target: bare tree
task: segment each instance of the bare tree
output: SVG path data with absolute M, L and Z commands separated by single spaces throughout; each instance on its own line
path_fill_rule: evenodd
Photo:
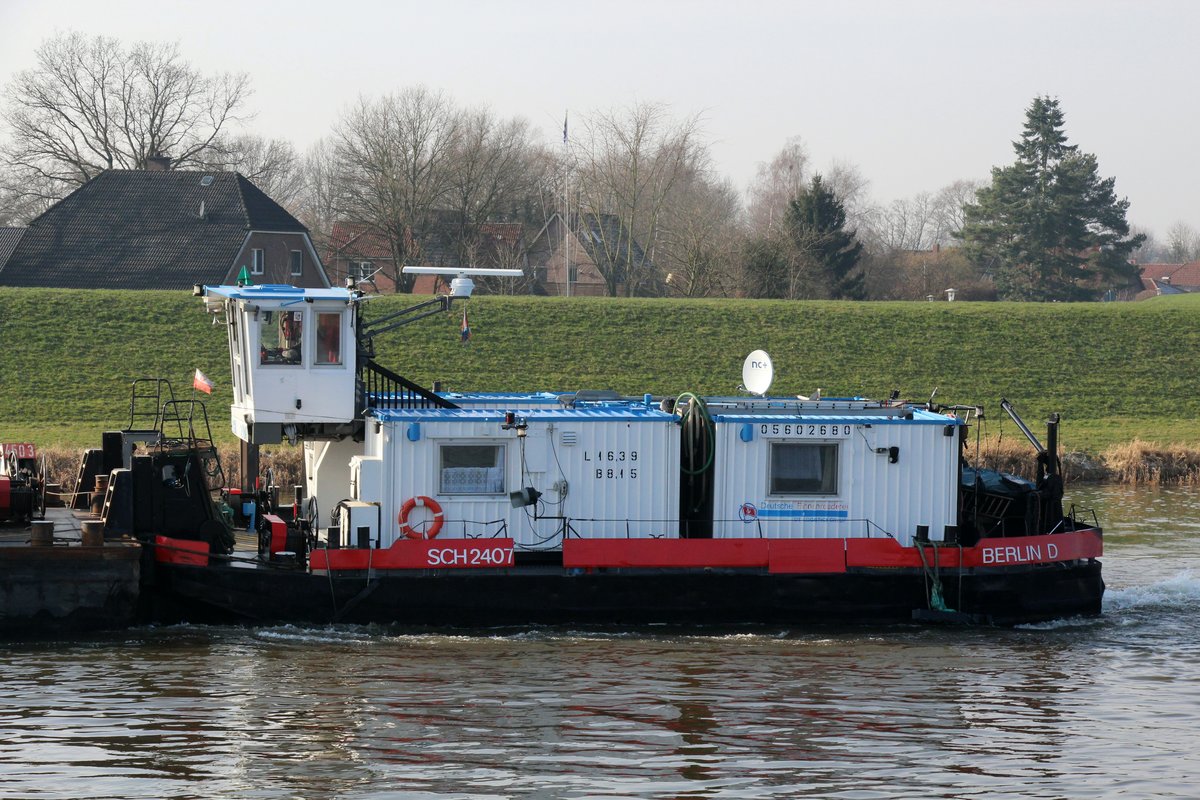
M 828 169 L 822 172 L 823 183 L 830 189 L 843 205 L 846 215 L 846 228 L 854 231 L 870 227 L 874 216 L 878 210 L 869 195 L 870 181 L 857 165 L 847 161 L 835 160 Z
M 1168 247 L 1149 229 L 1136 225 L 1130 225 L 1130 231 L 1132 235 L 1142 235 L 1144 238 L 1141 245 L 1133 251 L 1133 259 L 1140 264 L 1145 264 L 1168 261 Z
M 653 270 L 653 259 L 669 197 L 681 178 L 702 168 L 708 152 L 698 141 L 699 122 L 695 116 L 678 121 L 671 119 L 664 104 L 639 103 L 625 110 L 594 113 L 583 120 L 584 135 L 577 141 L 575 151 L 578 155 L 578 206 L 581 218 L 586 221 L 601 257 L 595 261 L 605 280 L 608 294 L 615 296 L 622 284 L 626 296 L 654 289 L 660 278 Z
M 296 208 L 304 188 L 305 177 L 303 172 L 301 159 L 291 142 L 283 139 L 268 139 L 252 134 L 242 134 L 230 137 L 222 137 L 199 159 L 201 168 L 237 172 L 247 178 L 278 203 L 292 209 Z
M 108 168 L 140 169 L 147 159 L 161 153 L 169 155 L 178 166 L 200 165 L 229 123 L 235 122 L 251 90 L 245 74 L 204 75 L 182 59 L 176 44 L 139 42 L 127 47 L 114 38 L 68 33 L 45 41 L 36 52 L 36 67 L 17 74 L 8 86 L 4 116 L 10 135 L 2 156 L 26 182 L 24 190 L 54 200 Z
M 809 179 L 810 158 L 800 137 L 796 136 L 788 139 L 784 146 L 769 162 L 759 165 L 756 177 L 749 190 L 748 223 L 754 235 L 768 237 L 783 233 L 785 215 L 789 202 L 797 197 Z
M 445 95 L 419 86 L 375 100 L 360 98 L 335 129 L 334 140 L 342 183 L 343 211 L 356 222 L 367 223 L 389 239 L 393 257 L 395 286 L 406 292 L 411 288 L 411 279 L 399 270 L 415 253 L 415 243 L 430 229 L 434 210 L 446 202 L 453 183 L 452 160 L 462 128 L 462 116 Z
M 297 216 L 308 228 L 315 244 L 320 252 L 328 252 L 333 226 L 344 203 L 342 199 L 342 181 L 333 145 L 327 137 L 319 140 L 306 151 L 301 162 L 301 172 L 303 179 L 303 186 L 298 203 Z
M 1172 262 L 1183 263 L 1194 261 L 1200 259 L 1200 233 L 1183 221 L 1177 221 L 1168 228 L 1167 235 L 1167 254 Z
M 537 193 L 541 173 L 528 122 L 520 118 L 499 121 L 488 109 L 477 109 L 462 115 L 460 131 L 449 160 L 449 184 L 447 194 L 447 206 L 454 211 L 458 227 L 457 246 L 465 259 L 465 248 L 476 243 L 480 223 L 499 218 L 511 219 L 521 216 L 521 211 Z
M 975 202 L 978 191 L 987 184 L 981 180 L 969 179 L 959 179 L 937 191 L 934 200 L 934 208 L 936 231 L 933 242 L 944 246 L 950 244 L 964 225 L 965 219 L 964 209 L 967 205 Z
M 686 297 L 697 297 L 732 294 L 736 289 L 735 265 L 741 242 L 739 220 L 741 208 L 738 192 L 728 180 L 719 180 L 710 174 L 701 173 L 689 176 L 679 183 L 664 216 L 663 231 L 655 254 L 660 270 L 667 271 L 666 282 L 670 291 Z
M 0 227 L 26 225 L 34 218 L 46 210 L 51 203 L 43 196 L 49 193 L 28 185 L 28 178 L 18 175 L 15 170 L 0 163 Z

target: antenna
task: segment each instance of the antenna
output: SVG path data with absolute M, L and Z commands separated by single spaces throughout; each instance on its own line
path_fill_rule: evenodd
M 743 388 L 752 394 L 759 396 L 764 396 L 772 384 L 774 375 L 773 364 L 769 355 L 764 351 L 760 349 L 750 353 L 744 361 L 742 372 L 742 378 Z
M 452 268 L 417 266 L 404 266 L 401 271 L 405 274 L 420 274 L 451 275 L 455 276 L 450 283 L 450 297 L 470 299 L 474 288 L 474 283 L 469 276 L 497 276 L 516 277 L 524 274 L 521 269 L 513 268 Z

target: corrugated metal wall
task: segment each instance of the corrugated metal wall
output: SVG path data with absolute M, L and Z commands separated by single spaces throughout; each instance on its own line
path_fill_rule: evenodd
M 677 534 L 679 478 L 677 465 L 679 442 L 678 426 L 664 421 L 594 420 L 584 421 L 529 419 L 523 450 L 515 430 L 504 430 L 495 422 L 448 420 L 423 420 L 418 441 L 408 439 L 408 421 L 385 422 L 380 435 L 385 459 L 383 485 L 394 487 L 383 508 L 389 529 L 382 534 L 385 546 L 398 536 L 397 516 L 402 502 L 417 495 L 431 496 L 442 506 L 446 521 L 438 538 L 509 535 L 523 548 L 555 549 L 561 546 L 561 519 L 533 519 L 533 507 L 512 508 L 507 493 L 529 485 L 543 493 L 539 516 L 569 516 L 571 529 L 581 537 L 640 537 Z M 504 493 L 491 495 L 441 494 L 439 484 L 440 444 L 503 444 L 505 467 Z M 553 488 L 565 480 L 565 497 Z M 418 511 L 413 514 L 417 520 L 428 518 Z
M 748 443 L 740 438 L 744 422 L 718 422 L 714 483 L 714 537 L 818 538 L 895 535 L 902 543 L 909 544 L 918 525 L 930 525 L 930 538 L 941 540 L 945 526 L 957 523 L 958 437 L 944 435 L 944 426 L 928 424 L 853 424 L 836 427 L 838 436 L 798 437 L 763 432 L 761 425 L 753 425 L 753 438 Z M 771 442 L 838 443 L 838 489 L 836 495 L 769 495 L 769 467 Z M 898 446 L 898 460 L 891 464 L 886 449 Z

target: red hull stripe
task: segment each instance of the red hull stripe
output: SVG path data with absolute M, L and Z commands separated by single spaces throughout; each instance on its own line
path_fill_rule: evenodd
M 770 540 L 769 559 L 769 573 L 840 573 L 846 570 L 846 539 L 793 539 L 791 540 Z
M 0 477 L 0 518 L 6 517 L 11 507 L 10 477 Z
M 359 549 L 313 550 L 310 556 L 311 569 L 318 571 L 333 570 L 402 569 L 439 569 L 443 568 L 474 569 L 513 566 L 514 539 L 509 538 L 486 539 L 416 540 L 400 539 L 387 549 Z
M 1029 537 L 1001 539 L 983 539 L 974 547 L 964 552 L 964 565 L 969 566 L 992 566 L 1027 563 L 1044 563 L 1092 558 L 1103 556 L 1103 541 L 1101 531 L 1093 528 L 1069 533 Z
M 196 566 L 207 566 L 209 561 L 209 546 L 207 542 L 177 539 L 159 535 L 155 537 L 155 560 L 162 563 Z
M 767 567 L 769 562 L 768 539 L 659 539 L 568 539 L 563 545 L 563 563 L 565 567 L 696 567 Z
M 692 568 L 701 567 L 768 567 L 771 573 L 842 573 L 848 568 L 918 568 L 936 563 L 932 546 L 924 547 L 924 563 L 920 551 L 914 547 L 903 547 L 891 539 L 836 539 L 707 540 L 654 539 L 568 540 L 564 546 L 564 567 L 592 567 Z M 1099 530 L 1089 530 L 1043 536 L 985 539 L 969 548 L 941 545 L 937 548 L 936 564 L 942 568 L 999 566 L 1015 564 L 1048 563 L 1102 556 L 1102 539 Z
M 936 555 L 931 545 L 924 548 L 924 563 L 917 547 L 902 547 L 892 539 L 568 539 L 563 548 L 563 566 L 569 568 L 766 568 L 773 574 L 813 574 L 845 572 L 847 568 L 921 568 L 923 563 L 943 568 L 986 567 L 1065 561 L 1101 557 L 1103 550 L 1100 530 L 1088 530 L 1044 536 L 985 539 L 969 549 L 939 544 Z M 445 540 L 403 540 L 386 549 L 313 550 L 310 559 L 313 570 L 419 569 L 442 568 L 491 568 L 513 565 L 513 539 Z

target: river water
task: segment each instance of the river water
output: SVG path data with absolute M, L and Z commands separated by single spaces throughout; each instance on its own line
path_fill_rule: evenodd
M 1069 500 L 1097 510 L 1107 530 L 1105 616 L 1010 630 L 922 628 L 823 630 L 745 629 L 721 633 L 650 628 L 634 632 L 507 630 L 464 636 L 370 628 L 156 628 L 57 643 L 0 644 L 0 798 L 611 798 L 615 797 L 830 798 L 1197 798 L 1200 794 L 1200 502 L 1193 490 L 1074 489 Z

